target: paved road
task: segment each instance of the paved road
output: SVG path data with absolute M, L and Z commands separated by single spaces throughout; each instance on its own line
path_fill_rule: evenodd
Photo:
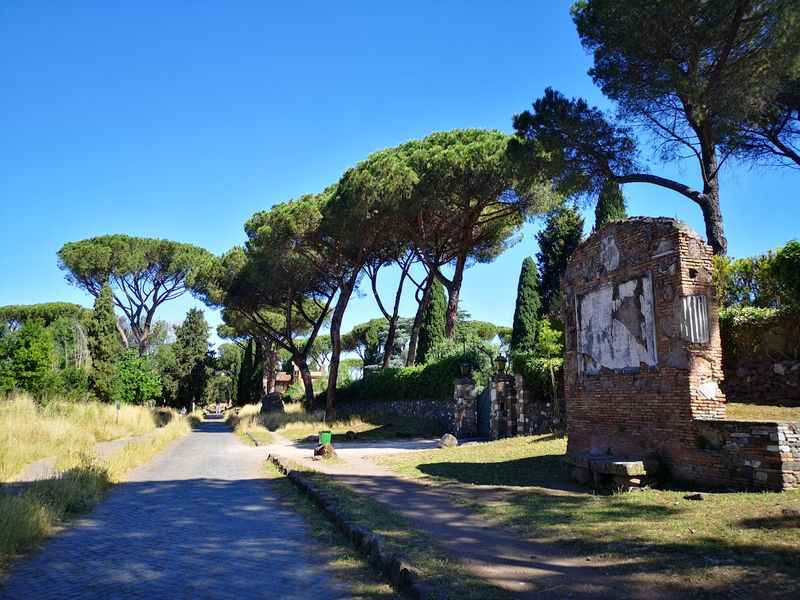
M 43 549 L 14 567 L 7 583 L 0 591 L 0 599 L 145 599 L 308 598 L 345 598 L 350 596 L 329 571 L 302 518 L 283 502 L 270 482 L 258 478 L 265 452 L 242 445 L 224 425 L 207 422 L 144 466 L 131 472 L 126 482 L 118 485 L 89 515 L 46 544 Z

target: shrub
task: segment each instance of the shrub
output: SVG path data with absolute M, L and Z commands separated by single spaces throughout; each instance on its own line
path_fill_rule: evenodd
M 793 240 L 777 250 L 771 264 L 771 273 L 783 303 L 796 306 L 800 305 L 800 242 Z
M 362 379 L 352 382 L 337 391 L 337 401 L 402 400 L 429 399 L 449 399 L 453 398 L 454 380 L 460 376 L 462 363 L 468 364 L 473 371 L 473 375 L 484 378 L 489 369 L 485 366 L 491 363 L 491 359 L 477 350 L 469 350 L 458 354 L 451 354 L 423 366 L 383 369 L 366 375 Z
M 519 352 L 512 355 L 512 365 L 514 373 L 522 375 L 527 389 L 536 398 L 554 399 L 563 397 L 563 358 L 543 358 L 532 352 L 528 353 Z
M 766 359 L 774 360 L 791 359 L 800 359 L 800 347 L 797 342 L 800 337 L 800 311 L 797 307 L 769 308 L 746 306 L 735 306 L 722 309 L 719 316 L 723 358 L 727 366 L 734 365 L 740 361 Z

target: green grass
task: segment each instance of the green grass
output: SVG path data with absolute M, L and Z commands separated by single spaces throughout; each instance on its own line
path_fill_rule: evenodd
M 733 420 L 762 420 L 785 421 L 800 421 L 800 407 L 788 407 L 733 403 L 726 404 L 726 418 Z
M 347 432 L 353 432 L 356 440 L 371 441 L 404 438 L 437 436 L 442 434 L 438 424 L 428 419 L 381 414 L 366 414 L 324 422 L 322 412 L 306 412 L 299 403 L 291 403 L 286 406 L 286 413 L 272 413 L 263 415 L 259 412 L 260 405 L 255 404 L 242 407 L 237 416 L 232 415 L 228 417 L 228 422 L 238 434 L 244 436 L 247 431 L 256 437 L 260 436 L 269 441 L 269 432 L 274 431 L 293 441 L 302 441 L 311 436 L 316 436 L 320 430 L 332 430 L 334 442 L 347 441 Z
M 378 574 L 345 539 L 341 534 L 319 511 L 315 504 L 303 494 L 283 475 L 272 465 L 268 463 L 265 469 L 267 478 L 272 479 L 279 488 L 280 493 L 307 522 L 316 541 L 323 547 L 328 564 L 337 577 L 345 582 L 353 598 L 359 599 L 384 600 L 402 598 L 391 585 L 384 581 Z
M 514 438 L 470 446 L 385 457 L 379 462 L 407 477 L 420 478 L 432 485 L 444 485 L 465 494 L 454 494 L 459 503 L 485 515 L 487 521 L 510 529 L 519 535 L 566 546 L 575 554 L 598 555 L 637 560 L 631 568 L 637 577 L 655 579 L 660 585 L 679 585 L 692 594 L 714 596 L 735 585 L 737 592 L 761 598 L 800 596 L 800 489 L 779 493 L 707 493 L 701 502 L 684 499 L 687 491 L 652 489 L 609 496 L 594 496 L 585 488 L 575 488 L 558 465 L 565 448 L 565 440 L 541 436 Z M 479 485 L 502 485 L 508 488 L 491 494 L 491 500 L 482 497 Z
M 509 594 L 470 573 L 464 566 L 447 553 L 439 549 L 428 535 L 414 529 L 399 515 L 380 503 L 359 494 L 343 484 L 337 483 L 330 476 L 298 466 L 318 488 L 336 499 L 339 509 L 349 516 L 351 520 L 379 534 L 386 541 L 386 550 L 405 556 L 408 560 L 434 588 L 437 597 L 465 600 L 487 600 L 508 598 Z
M 34 547 L 41 540 L 55 533 L 70 519 L 86 511 L 102 498 L 108 488 L 122 479 L 127 471 L 146 462 L 169 443 L 190 430 L 189 420 L 171 412 L 173 418 L 153 435 L 125 445 L 105 460 L 99 458 L 78 448 L 70 455 L 70 466 L 57 477 L 34 482 L 25 486 L 20 493 L 0 493 L 0 575 L 14 558 Z

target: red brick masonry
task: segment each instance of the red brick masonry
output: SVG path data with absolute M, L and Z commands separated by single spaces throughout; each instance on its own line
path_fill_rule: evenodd
M 717 312 L 712 276 L 712 251 L 697 234 L 679 222 L 665 218 L 632 218 L 607 224 L 588 238 L 573 254 L 562 282 L 562 309 L 565 326 L 565 396 L 567 400 L 568 454 L 575 456 L 587 453 L 634 459 L 657 458 L 674 477 L 704 485 L 742 488 L 779 489 L 800 486 L 800 443 L 797 423 L 762 423 L 725 421 L 725 396 L 719 388 L 723 377 Z

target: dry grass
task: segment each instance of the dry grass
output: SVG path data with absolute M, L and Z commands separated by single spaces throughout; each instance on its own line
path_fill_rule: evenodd
M 189 420 L 170 410 L 171 420 L 151 436 L 125 445 L 105 460 L 98 459 L 93 453 L 75 449 L 69 453 L 71 465 L 57 477 L 32 483 L 21 493 L 0 493 L 0 573 L 14 557 L 36 545 L 40 540 L 53 534 L 70 518 L 87 510 L 102 498 L 103 494 L 109 487 L 123 478 L 126 472 L 146 462 L 169 443 L 190 430 Z
M 732 420 L 756 420 L 779 421 L 800 421 L 800 407 L 788 407 L 733 403 L 726 404 L 726 418 Z
M 392 415 L 368 414 L 343 418 L 325 423 L 323 411 L 306 412 L 300 403 L 288 403 L 284 413 L 260 414 L 260 405 L 253 404 L 242 407 L 237 416 L 230 415 L 228 422 L 238 434 L 244 436 L 248 433 L 263 443 L 269 443 L 269 432 L 274 431 L 294 441 L 300 441 L 317 434 L 322 430 L 332 430 L 334 441 L 344 441 L 346 432 L 355 432 L 355 439 L 370 440 L 434 436 L 440 435 L 441 432 L 437 424 L 425 419 Z
M 469 446 L 384 457 L 380 462 L 408 477 L 423 478 L 428 484 L 475 491 L 475 500 L 462 503 L 485 515 L 487 521 L 509 528 L 522 536 L 571 547 L 575 553 L 631 559 L 631 570 L 662 585 L 674 586 L 688 596 L 719 597 L 735 587 L 743 597 L 800 597 L 800 489 L 779 493 L 705 493 L 702 502 L 685 499 L 685 489 L 652 489 L 609 496 L 595 496 L 586 488 L 575 488 L 560 468 L 559 461 L 565 449 L 565 440 L 539 436 L 513 438 Z M 480 485 L 508 485 L 506 491 L 494 491 L 491 502 L 482 497 Z
M 156 429 L 160 422 L 155 412 L 147 408 L 139 406 L 121 406 L 118 422 L 115 406 L 98 403 L 71 403 L 55 401 L 44 407 L 39 406 L 29 396 L 17 394 L 0 401 L 0 481 L 11 481 L 27 465 L 43 458 L 55 457 L 59 467 L 67 467 L 77 454 L 90 454 L 95 442 L 142 434 Z

